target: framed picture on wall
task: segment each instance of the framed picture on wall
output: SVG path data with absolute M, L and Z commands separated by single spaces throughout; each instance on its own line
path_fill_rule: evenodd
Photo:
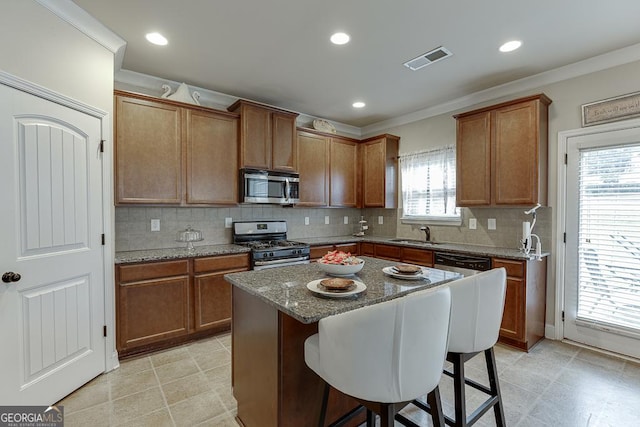
M 640 92 L 633 93 L 606 99 L 582 105 L 582 125 L 583 127 L 612 122 L 636 117 L 640 117 Z

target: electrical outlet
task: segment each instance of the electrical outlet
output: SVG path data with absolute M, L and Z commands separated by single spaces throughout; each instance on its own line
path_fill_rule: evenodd
M 488 230 L 496 230 L 496 219 L 494 218 L 489 218 L 488 221 Z
M 225 228 L 232 228 L 232 223 L 233 221 L 231 217 L 225 217 Z
M 151 231 L 156 232 L 160 231 L 160 219 L 151 219 Z
M 478 229 L 477 228 L 477 219 L 475 218 L 471 218 L 469 219 L 468 228 L 472 230 Z
M 343 221 L 343 222 L 345 225 L 349 224 L 349 218 L 348 216 L 344 216 Z
M 329 225 L 330 223 L 330 218 L 329 216 L 325 216 L 324 219 L 324 221 L 325 225 Z
M 310 224 L 309 217 L 305 217 L 304 220 L 305 225 L 309 226 L 308 225 Z
M 382 216 L 378 216 L 378 223 L 379 225 L 383 225 L 384 221 L 384 217 Z

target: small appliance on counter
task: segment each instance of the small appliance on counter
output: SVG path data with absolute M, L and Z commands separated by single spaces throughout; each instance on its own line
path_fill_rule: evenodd
M 251 266 L 253 270 L 260 270 L 269 268 L 302 264 L 310 264 L 310 248 L 308 244 L 287 240 L 287 221 L 271 220 L 264 221 L 238 221 L 233 223 L 233 243 L 248 246 L 251 250 Z
M 199 242 L 204 240 L 202 232 L 200 230 L 196 230 L 188 226 L 187 229 L 178 232 L 177 236 L 176 241 L 179 242 L 187 243 L 187 250 L 191 251 L 195 250 L 193 242 Z

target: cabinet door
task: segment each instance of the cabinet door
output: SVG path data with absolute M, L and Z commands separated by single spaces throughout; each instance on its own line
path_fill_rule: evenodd
M 238 120 L 234 117 L 194 110 L 185 110 L 186 143 L 187 149 L 187 203 L 196 204 L 236 204 L 238 200 Z
M 524 280 L 515 278 L 508 277 L 505 298 L 505 303 L 500 331 L 500 336 L 513 339 L 519 341 L 523 341 L 525 337 L 525 296 L 526 292 Z
M 189 276 L 178 276 L 123 284 L 119 284 L 118 301 L 118 350 L 127 350 L 187 334 L 189 329 Z
M 397 246 L 380 244 L 375 244 L 374 253 L 375 251 L 375 257 L 395 261 L 400 261 L 402 257 L 402 248 Z
M 138 203 L 149 204 L 180 204 L 182 199 L 182 156 L 180 107 L 150 101 L 116 96 L 116 139 L 115 156 L 116 204 Z
M 231 285 L 223 279 L 225 274 L 215 273 L 194 276 L 194 302 L 195 328 L 197 331 L 219 327 L 225 327 L 230 325 L 231 317 Z
M 356 207 L 357 201 L 357 142 L 332 138 L 330 144 L 330 205 L 344 207 Z
M 375 256 L 375 246 L 373 243 L 365 242 L 361 242 L 360 245 L 360 251 L 361 255 L 368 256 Z
M 547 163 L 547 159 L 539 159 L 539 138 L 537 105 L 539 101 L 531 101 L 509 106 L 494 110 L 494 163 L 493 167 L 494 183 L 494 204 L 499 205 L 512 205 L 535 204 L 538 200 L 538 166 L 540 161 Z
M 379 139 L 379 140 L 367 143 L 362 146 L 363 188 L 363 207 L 385 207 L 385 139 Z
M 298 205 L 303 206 L 326 206 L 328 203 L 328 194 L 329 184 L 328 175 L 329 153 L 329 139 L 325 137 L 308 133 L 300 132 L 298 135 L 298 161 L 300 178 L 299 201 Z
M 489 205 L 491 201 L 491 153 L 490 144 L 491 136 L 490 115 L 489 111 L 477 114 L 459 118 L 457 122 L 456 169 L 456 206 L 474 206 Z
M 297 159 L 297 144 L 295 124 L 295 116 L 273 112 L 272 115 L 272 141 L 271 168 L 275 170 L 294 172 L 298 170 Z
M 241 166 L 252 168 L 267 169 L 271 168 L 271 111 L 251 105 L 244 105 L 240 108 L 242 125 L 241 136 Z
M 405 262 L 429 267 L 433 267 L 433 251 L 429 250 L 418 249 L 405 247 L 402 250 L 402 261 Z

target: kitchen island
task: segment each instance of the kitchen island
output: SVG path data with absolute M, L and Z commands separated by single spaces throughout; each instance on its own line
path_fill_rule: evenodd
M 315 425 L 319 415 L 323 385 L 322 380 L 304 363 L 304 340 L 317 332 L 317 322 L 325 317 L 393 299 L 420 290 L 439 286 L 461 277 L 458 273 L 426 268 L 427 279 L 414 281 L 394 279 L 383 274 L 382 269 L 397 263 L 368 257 L 360 257 L 365 260 L 364 268 L 353 278 L 367 285 L 366 291 L 355 298 L 341 299 L 318 298 L 305 287 L 309 282 L 326 277 L 316 264 L 303 265 L 229 274 L 224 277 L 233 285 L 232 346 L 232 378 L 233 392 L 238 404 L 237 420 L 246 427 L 295 426 Z M 357 407 L 357 402 L 332 389 L 328 406 L 327 424 L 331 423 L 349 410 Z

